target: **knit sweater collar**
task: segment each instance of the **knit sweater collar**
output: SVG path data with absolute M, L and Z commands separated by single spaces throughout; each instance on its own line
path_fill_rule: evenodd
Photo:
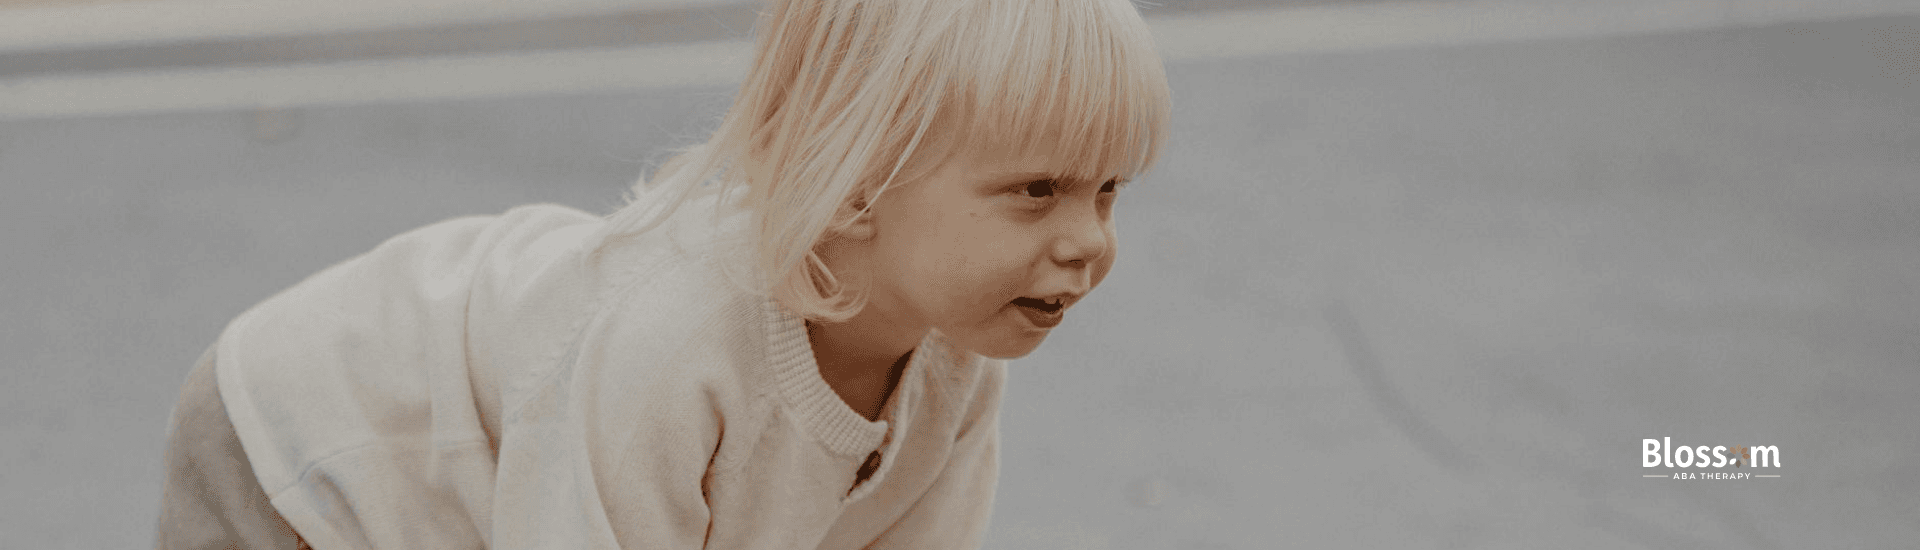
M 937 350 L 939 338 L 931 332 L 915 350 L 904 369 L 878 420 L 869 421 L 845 403 L 819 373 L 803 317 L 796 315 L 770 298 L 763 307 L 769 335 L 767 360 L 782 398 L 816 439 L 834 453 L 859 458 L 887 442 L 890 424 L 897 424 L 906 419 L 896 417 L 895 411 L 909 410 L 917 395 L 926 362 L 947 355 Z
M 833 453 L 858 459 L 889 441 L 890 430 L 901 430 L 906 419 L 894 412 L 911 410 L 930 362 L 954 361 L 937 331 L 931 331 L 915 349 L 876 421 L 870 421 L 845 403 L 820 374 L 804 319 L 769 296 L 762 295 L 762 311 L 767 337 L 766 366 L 785 405 L 813 437 Z M 682 215 L 673 226 L 674 239 L 682 250 L 698 250 L 730 277 L 736 274 L 725 268 L 750 265 L 746 235 L 753 218 L 735 202 L 734 208 L 713 209 L 712 202 L 722 197 L 702 196 L 681 207 Z M 762 275 L 743 271 L 761 293 L 767 287 Z M 719 221 L 709 217 L 714 213 L 721 213 Z

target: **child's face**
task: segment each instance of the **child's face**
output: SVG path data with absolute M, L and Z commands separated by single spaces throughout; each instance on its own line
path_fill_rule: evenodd
M 884 192 L 872 209 L 874 234 L 871 242 L 869 312 L 909 329 L 937 328 L 959 346 L 992 358 L 1022 357 L 1037 347 L 1053 327 L 1062 321 L 1065 311 L 1101 281 L 1112 266 L 1117 244 L 1112 213 L 1116 185 L 1105 182 L 1051 182 L 1046 175 L 1055 163 L 1050 154 L 975 147 L 960 151 L 927 177 Z

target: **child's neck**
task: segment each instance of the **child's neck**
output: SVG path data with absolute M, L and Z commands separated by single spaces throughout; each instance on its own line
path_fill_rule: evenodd
M 902 333 L 898 328 L 857 316 L 844 323 L 829 323 L 807 322 L 809 338 L 821 376 L 847 405 L 870 421 L 877 419 L 920 339 Z

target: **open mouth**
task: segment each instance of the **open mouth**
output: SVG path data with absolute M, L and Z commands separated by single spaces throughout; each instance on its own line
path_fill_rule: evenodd
M 1057 312 L 1064 307 L 1064 300 L 1060 298 L 1045 299 L 1022 297 L 1016 299 L 1011 302 L 1016 305 L 1040 310 L 1047 313 L 1052 313 Z
M 1066 299 L 1058 297 L 1045 299 L 1039 298 L 1021 297 L 1011 301 L 1031 323 L 1040 328 L 1050 328 L 1058 325 L 1062 320 Z

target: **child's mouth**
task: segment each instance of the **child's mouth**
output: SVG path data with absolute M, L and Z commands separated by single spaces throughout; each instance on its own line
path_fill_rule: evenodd
M 1050 328 L 1056 326 L 1063 320 L 1065 300 L 1060 298 L 1048 299 L 1021 297 L 1012 301 L 1026 318 L 1038 328 Z

